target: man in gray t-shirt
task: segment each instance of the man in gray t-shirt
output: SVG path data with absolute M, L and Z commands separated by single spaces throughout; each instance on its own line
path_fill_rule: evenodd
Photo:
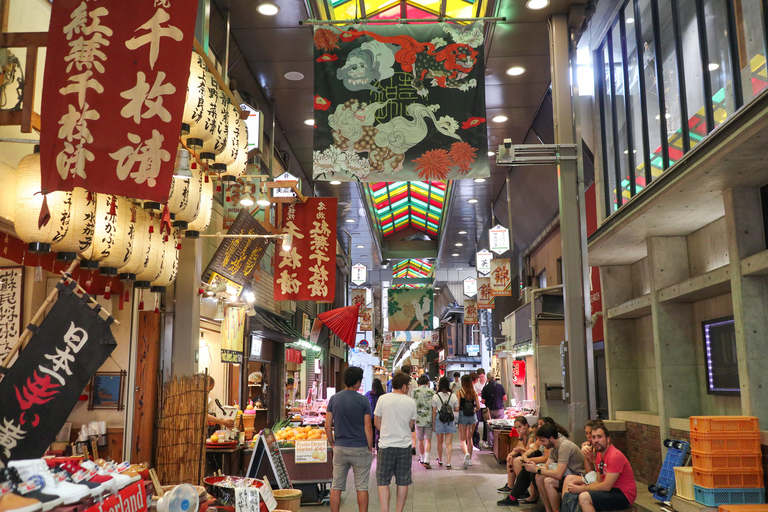
M 542 447 L 550 450 L 547 466 L 538 466 L 534 463 L 526 463 L 525 469 L 532 473 L 536 473 L 536 483 L 546 510 L 546 512 L 556 512 L 560 506 L 560 492 L 563 481 L 568 474 L 584 474 L 584 457 L 579 446 L 560 434 L 554 425 L 547 423 L 537 429 L 536 436 Z
M 325 430 L 329 443 L 333 449 L 333 478 L 330 499 L 331 512 L 338 512 L 340 508 L 341 495 L 346 486 L 346 479 L 351 466 L 353 470 L 360 512 L 367 512 L 369 475 L 372 461 L 373 432 L 370 420 L 371 414 L 370 403 L 366 397 L 358 393 L 363 377 L 363 370 L 358 367 L 349 367 L 344 371 L 343 379 L 347 388 L 331 397 L 327 406 Z

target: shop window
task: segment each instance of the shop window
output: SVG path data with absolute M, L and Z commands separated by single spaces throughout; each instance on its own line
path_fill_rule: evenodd
M 644 131 L 643 124 L 643 114 L 641 78 L 640 72 L 641 56 L 638 52 L 637 34 L 636 27 L 639 21 L 635 20 L 634 2 L 630 1 L 625 7 L 623 17 L 627 60 L 626 65 L 629 94 L 628 104 L 630 121 L 627 126 L 631 129 L 631 150 L 627 150 L 630 170 L 634 174 L 631 178 L 630 185 L 634 185 L 633 195 L 645 187 L 645 159 L 646 149 L 643 140 Z
M 740 390 L 734 321 L 733 317 L 728 317 L 702 322 L 704 345 L 704 349 L 706 364 L 705 369 L 708 394 L 731 395 L 740 395 Z
M 659 16 L 661 51 L 657 56 L 662 62 L 662 77 L 658 77 L 660 86 L 663 86 L 665 103 L 661 108 L 666 124 L 666 137 L 668 142 L 669 162 L 671 166 L 682 157 L 687 150 L 686 146 L 687 142 L 681 129 L 685 115 L 681 109 L 687 109 L 685 104 L 680 102 L 680 84 L 678 66 L 678 56 L 676 46 L 676 31 L 673 19 L 672 2 L 662 0 L 659 4 Z
M 637 6 L 636 13 L 639 13 L 639 21 L 636 17 L 635 22 L 641 30 L 641 39 L 639 44 L 642 48 L 642 76 L 646 106 L 646 117 L 648 128 L 648 145 L 650 173 L 645 173 L 645 185 L 659 176 L 668 166 L 665 156 L 665 148 L 662 144 L 661 129 L 660 102 L 664 95 L 664 91 L 659 89 L 659 84 L 657 77 L 656 44 L 654 38 L 651 0 L 637 0 Z
M 710 79 L 714 120 L 714 125 L 718 126 L 739 107 L 741 102 L 737 102 L 734 96 L 735 88 L 740 86 L 734 83 L 734 77 L 739 83 L 741 79 L 733 74 L 733 64 L 729 50 L 729 29 L 728 24 L 729 16 L 726 2 L 732 0 L 701 0 L 703 3 L 706 26 L 708 55 L 708 66 Z
M 688 136 L 690 141 L 690 147 L 694 147 L 708 132 L 705 105 L 707 95 L 712 96 L 710 91 L 705 92 L 700 35 L 696 12 L 696 4 L 701 0 L 676 0 L 678 7 L 679 29 L 682 51 L 685 102 L 688 121 L 682 126 L 687 127 Z
M 597 54 L 597 67 L 600 71 L 600 78 L 599 82 L 602 111 L 603 128 L 602 132 L 603 144 L 604 177 L 606 185 L 606 193 L 609 194 L 608 201 L 608 212 L 613 213 L 620 206 L 616 192 L 616 170 L 613 119 L 613 88 L 611 84 L 610 61 L 608 44 L 606 43 Z
M 624 66 L 624 58 L 622 48 L 623 39 L 620 23 L 616 23 L 612 29 L 611 49 L 613 61 L 613 84 L 615 116 L 615 131 L 617 135 L 616 142 L 616 150 L 618 154 L 621 202 L 622 204 L 629 200 L 631 196 L 630 188 L 631 178 L 629 174 L 629 156 L 627 111 Z
M 741 79 L 743 101 L 748 102 L 768 85 L 768 75 L 766 75 L 766 62 L 763 29 L 763 15 L 761 0 L 734 0 L 733 4 L 736 29 L 736 37 L 738 44 L 739 67 Z

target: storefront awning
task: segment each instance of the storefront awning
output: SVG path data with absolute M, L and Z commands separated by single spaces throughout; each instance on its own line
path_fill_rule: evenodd
M 285 319 L 278 315 L 262 308 L 254 306 L 255 315 L 252 318 L 256 324 L 261 326 L 261 329 L 251 329 L 254 331 L 262 330 L 264 337 L 285 343 L 293 343 L 304 339 L 300 332 L 291 325 Z

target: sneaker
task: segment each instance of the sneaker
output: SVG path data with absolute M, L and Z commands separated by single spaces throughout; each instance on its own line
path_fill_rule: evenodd
M 106 475 L 102 475 L 95 471 L 89 471 L 82 467 L 77 462 L 71 461 L 61 465 L 59 467 L 68 473 L 73 482 L 82 482 L 87 481 L 102 485 L 102 492 L 109 493 L 114 493 L 118 491 L 116 481 L 111 477 Z
M 111 477 L 114 480 L 118 490 L 120 490 L 124 488 L 134 481 L 131 477 L 115 472 L 111 472 L 99 466 L 92 461 L 85 460 L 79 465 L 83 468 L 90 470 L 96 469 L 98 475 L 107 476 Z
M 498 492 L 502 494 L 506 494 L 508 495 L 510 494 L 512 490 L 508 485 L 505 485 L 501 488 L 497 489 Z
M 38 512 L 42 510 L 43 504 L 38 500 L 21 496 L 12 492 L 8 492 L 0 497 L 0 512 Z
M 39 501 L 42 505 L 42 512 L 47 512 L 58 506 L 63 504 L 63 500 L 59 496 L 43 493 L 38 490 L 30 491 L 28 487 L 22 493 L 18 486 L 21 482 L 20 478 L 15 468 L 4 468 L 0 470 L 0 490 L 9 486 L 14 494 Z
M 441 459 L 438 458 L 437 460 L 437 464 L 440 466 L 443 466 L 443 461 L 442 463 Z
M 99 459 L 94 462 L 98 465 L 110 473 L 118 473 L 130 477 L 131 479 L 130 483 L 134 483 L 142 480 L 140 472 L 135 470 L 127 461 L 120 464 L 117 464 L 113 462 L 108 462 L 103 459 Z
M 91 497 L 96 498 L 100 496 L 105 492 L 106 488 L 105 484 L 86 480 L 85 479 L 78 482 L 74 482 L 71 475 L 63 468 L 59 466 L 50 470 L 56 478 L 77 484 L 84 485 L 90 489 Z
M 430 461 L 426 460 L 421 464 L 427 469 L 431 469 Z
M 503 499 L 498 501 L 497 500 L 497 505 L 500 506 L 519 506 L 519 502 L 515 499 L 510 496 L 508 496 Z
M 469 462 L 469 466 L 472 466 L 473 464 L 473 462 L 471 458 L 470 458 Z
M 71 483 L 65 480 L 61 481 L 53 476 L 44 460 L 40 459 L 28 459 L 24 460 L 9 461 L 9 467 L 16 468 L 22 481 L 28 481 L 32 480 L 42 484 L 41 490 L 45 490 L 48 493 L 60 496 L 64 505 L 74 504 L 91 495 L 91 491 L 87 486 Z
M 463 463 L 463 468 L 466 469 L 469 467 L 471 460 L 471 458 L 469 454 L 465 454 L 464 460 Z

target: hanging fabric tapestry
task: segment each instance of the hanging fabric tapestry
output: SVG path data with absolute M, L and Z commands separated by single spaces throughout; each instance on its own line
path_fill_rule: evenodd
M 465 26 L 447 23 L 353 27 L 316 27 L 314 34 L 315 57 L 314 178 L 320 180 L 367 181 L 371 182 L 386 181 L 447 180 L 489 176 L 484 91 L 484 24 L 477 22 Z
M 432 327 L 433 305 L 433 289 L 429 288 L 419 289 L 390 289 L 388 295 L 389 329 L 393 331 L 431 331 Z
M 491 262 L 491 271 L 490 276 L 491 288 L 491 292 L 494 297 L 503 296 L 512 296 L 511 287 L 512 283 L 510 259 L 506 258 L 501 259 L 493 259 Z
M 495 298 L 492 293 L 491 284 L 491 277 L 478 277 L 477 282 L 477 309 L 495 309 Z

